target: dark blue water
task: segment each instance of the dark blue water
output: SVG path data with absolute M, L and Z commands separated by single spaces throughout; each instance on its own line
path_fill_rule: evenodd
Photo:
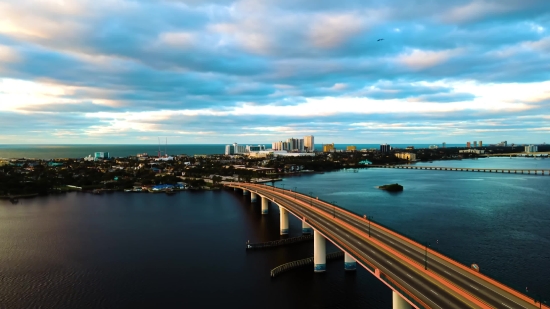
M 277 207 L 271 207 L 269 216 L 260 215 L 260 205 L 252 204 L 244 197 L 231 191 L 215 192 L 181 192 L 175 195 L 115 193 L 98 196 L 78 193 L 25 200 L 16 205 L 0 200 L 0 308 L 7 308 L 208 308 L 219 307 L 256 308 L 260 305 L 265 308 L 391 308 L 391 292 L 367 272 L 360 269 L 356 274 L 344 273 L 342 261 L 329 262 L 326 274 L 316 274 L 308 268 L 286 273 L 274 279 L 269 278 L 269 269 L 286 262 L 312 256 L 312 244 L 308 243 L 262 251 L 247 252 L 244 247 L 246 241 L 264 241 L 278 239 L 279 222 Z M 415 170 L 370 169 L 357 172 L 339 172 L 287 178 L 277 186 L 294 187 L 362 214 L 373 215 L 375 220 L 435 246 L 461 262 L 480 264 L 481 271 L 520 289 L 528 285 L 530 293 L 539 292 L 550 297 L 550 209 L 548 205 L 550 176 L 539 176 Z M 396 194 L 378 190 L 375 186 L 394 182 L 404 185 L 406 191 Z M 300 221 L 291 218 L 291 237 L 301 233 Z M 470 166 L 473 161 L 462 161 L 463 166 Z M 487 160 L 488 164 L 501 162 Z

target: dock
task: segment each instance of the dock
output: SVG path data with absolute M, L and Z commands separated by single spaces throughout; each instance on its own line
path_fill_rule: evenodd
M 283 264 L 272 269 L 270 273 L 271 277 L 274 277 L 282 273 L 292 269 L 308 265 L 313 265 L 314 261 L 314 257 L 310 257 L 310 258 L 303 259 Z M 336 252 L 330 253 L 326 255 L 326 260 L 328 261 L 337 259 L 342 258 L 344 257 L 344 253 L 343 251 L 340 251 Z

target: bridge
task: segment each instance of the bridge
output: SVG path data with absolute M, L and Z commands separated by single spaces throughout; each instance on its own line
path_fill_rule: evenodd
M 460 167 L 450 167 L 428 166 L 404 165 L 367 165 L 364 167 L 373 168 L 382 168 L 405 169 L 430 170 L 455 171 L 479 172 L 500 173 L 526 174 L 541 175 L 550 175 L 550 169 L 521 169 L 499 168 L 484 168 L 478 167 L 474 168 Z
M 314 272 L 326 272 L 326 244 L 327 240 L 344 252 L 344 269 L 348 271 L 356 270 L 357 263 L 377 278 L 392 290 L 393 309 L 426 308 L 452 309 L 457 308 L 550 308 L 531 298 L 507 286 L 439 253 L 400 234 L 372 221 L 365 215 L 361 217 L 348 211 L 314 197 L 295 192 L 261 184 L 243 183 L 224 183 L 224 185 L 250 197 L 253 203 L 261 202 L 261 213 L 268 216 L 270 202 L 279 206 L 280 228 L 280 235 L 289 234 L 289 213 L 302 220 L 302 230 L 305 234 L 314 232 Z

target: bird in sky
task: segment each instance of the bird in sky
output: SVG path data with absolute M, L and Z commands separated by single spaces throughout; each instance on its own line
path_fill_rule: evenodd
M 376 40 L 378 41 L 383 41 L 385 39 L 382 38 L 380 39 Z

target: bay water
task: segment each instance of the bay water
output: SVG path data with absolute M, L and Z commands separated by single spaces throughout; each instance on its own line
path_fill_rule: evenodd
M 251 203 L 248 197 L 230 190 L 197 192 L 185 191 L 173 195 L 138 193 L 116 193 L 97 195 L 74 193 L 20 200 L 18 204 L 0 200 L 0 308 L 259 308 L 391 308 L 391 291 L 365 270 L 360 269 L 355 273 L 344 272 L 343 261 L 328 262 L 326 273 L 317 274 L 309 267 L 294 270 L 271 279 L 270 269 L 287 262 L 313 256 L 313 243 L 305 243 L 265 250 L 247 251 L 244 243 L 280 239 L 278 209 L 271 204 L 268 215 L 261 215 L 259 203 Z M 423 242 L 465 264 L 477 263 L 483 272 L 529 295 L 541 294 L 550 300 L 550 176 L 446 171 L 383 169 L 362 169 L 289 177 L 275 185 L 315 196 L 360 214 L 372 215 L 374 220 Z M 488 158 L 487 159 L 420 163 L 426 165 L 468 167 L 525 167 L 550 168 L 550 159 Z M 405 187 L 403 192 L 394 193 L 378 190 L 376 186 L 397 182 Z M 300 220 L 290 218 L 290 236 L 299 236 L 301 232 Z M 334 246 L 328 246 L 327 252 L 335 251 Z

